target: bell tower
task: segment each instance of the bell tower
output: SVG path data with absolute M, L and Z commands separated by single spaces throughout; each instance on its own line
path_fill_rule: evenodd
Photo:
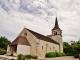
M 59 43 L 59 51 L 62 52 L 63 52 L 63 48 L 62 35 L 62 31 L 59 27 L 58 21 L 56 16 L 55 23 L 55 25 L 53 29 L 52 30 L 52 39 Z
M 63 52 L 63 48 L 62 35 L 62 31 L 59 27 L 58 21 L 56 16 L 55 23 L 55 25 L 53 29 L 52 28 L 52 33 L 51 38 L 57 42 L 59 43 L 59 51 L 62 52 Z
M 57 35 L 61 35 L 62 37 L 62 31 L 59 27 L 58 21 L 56 16 L 55 24 L 54 28 L 52 30 L 52 35 L 56 36 Z

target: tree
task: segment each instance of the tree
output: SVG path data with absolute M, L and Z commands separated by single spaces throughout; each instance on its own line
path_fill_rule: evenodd
M 72 47 L 74 52 L 74 54 L 79 54 L 80 52 L 80 41 L 77 42 L 76 41 Z
M 72 46 L 68 43 L 67 42 L 63 42 L 63 50 L 65 54 L 69 56 L 73 55 L 73 51 Z
M 5 37 L 2 37 L 1 35 L 0 40 L 0 48 L 2 48 L 6 50 L 8 45 L 9 43 L 10 45 L 10 41 Z
M 63 48 L 67 48 L 70 47 L 70 44 L 66 42 L 63 42 Z

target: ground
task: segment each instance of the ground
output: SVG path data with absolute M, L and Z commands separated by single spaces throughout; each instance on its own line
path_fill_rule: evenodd
M 39 57 L 39 59 L 31 59 L 34 60 L 78 60 L 80 59 L 76 59 L 72 56 L 64 56 L 66 57 L 62 57 L 50 58 L 43 58 Z M 16 57 L 7 56 L 3 55 L 0 55 L 0 60 L 9 60 L 13 58 L 16 60 Z
M 40 58 L 36 60 L 78 60 L 80 59 L 76 59 L 72 56 L 64 56 L 66 57 L 62 57 L 50 58 Z

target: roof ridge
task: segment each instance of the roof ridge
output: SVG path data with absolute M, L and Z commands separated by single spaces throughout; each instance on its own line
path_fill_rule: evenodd
M 42 34 L 34 31 L 32 32 L 34 32 L 43 36 L 45 36 L 45 35 Z M 25 28 L 28 30 L 33 31 L 31 29 L 29 29 Z M 46 37 L 47 37 L 48 36 L 46 36 Z

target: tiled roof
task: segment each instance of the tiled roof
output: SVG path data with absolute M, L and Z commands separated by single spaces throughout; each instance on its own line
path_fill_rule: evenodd
M 8 45 L 16 45 L 21 44 L 22 45 L 26 45 L 30 46 L 30 45 L 27 39 L 25 38 L 27 37 L 21 36 L 17 37 L 11 44 Z
M 36 38 L 49 42 L 54 43 L 59 45 L 59 43 L 48 37 L 38 33 L 26 28 L 27 30 L 33 34 Z

